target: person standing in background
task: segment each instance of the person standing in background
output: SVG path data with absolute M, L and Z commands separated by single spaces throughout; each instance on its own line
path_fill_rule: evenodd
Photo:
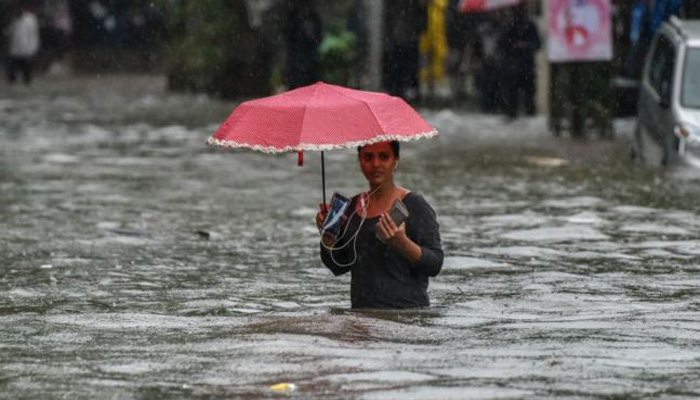
M 365 5 L 364 0 L 353 0 L 352 5 L 347 23 L 347 29 L 354 35 L 355 51 L 354 61 L 350 67 L 349 87 L 362 87 L 368 73 L 369 55 L 369 48 L 367 27 L 366 22 L 368 15 Z
M 445 73 L 445 64 L 449 51 L 447 39 L 445 22 L 447 5 L 447 0 L 430 0 L 428 4 L 427 13 L 427 23 L 426 28 L 420 38 L 420 47 L 421 59 L 420 82 L 427 84 L 428 94 L 431 98 L 435 96 L 436 86 L 444 79 Z
M 652 32 L 655 33 L 660 27 L 663 22 L 669 19 L 671 15 L 678 15 L 683 6 L 684 0 L 655 0 L 654 3 L 653 13 L 651 16 L 651 22 Z
M 447 70 L 449 77 L 453 97 L 457 100 L 464 100 L 467 96 L 467 75 L 474 72 L 474 66 L 475 46 L 477 42 L 477 33 L 476 28 L 478 19 L 480 15 L 462 13 L 459 9 L 460 0 L 450 0 L 449 4 L 446 10 L 446 35 L 449 48 L 447 64 Z
M 635 79 L 640 79 L 645 57 L 650 45 L 653 36 L 652 23 L 652 12 L 654 5 L 654 0 L 638 0 L 633 6 L 630 18 L 630 31 L 629 35 L 630 43 L 630 48 L 625 61 L 624 72 L 628 77 Z
M 522 4 L 513 8 L 512 18 L 500 38 L 499 48 L 503 50 L 502 70 L 504 111 L 509 118 L 516 118 L 518 114 L 520 92 L 524 94 L 524 107 L 527 115 L 534 115 L 536 111 L 535 101 L 536 85 L 535 54 L 541 47 L 541 39 L 535 23 L 529 19 L 526 7 Z
M 667 20 L 672 15 L 678 15 L 683 5 L 683 0 L 637 0 L 632 9 L 630 17 L 630 47 L 624 67 L 624 73 L 629 77 L 639 80 L 641 76 L 645 58 L 650 48 L 653 37 L 663 22 Z
M 318 50 L 322 39 L 322 25 L 321 18 L 314 0 L 296 0 L 291 3 L 284 30 L 287 46 L 287 58 L 285 78 L 288 89 L 292 89 L 312 84 L 320 79 Z
M 503 49 L 499 49 L 498 44 L 500 39 L 501 27 L 499 22 L 501 18 L 500 11 L 494 11 L 492 15 L 485 15 L 476 27 L 474 36 L 475 84 L 477 91 L 478 104 L 482 112 L 493 113 L 500 112 L 503 108 L 501 81 L 502 60 Z
M 385 35 L 384 84 L 390 94 L 402 97 L 407 100 L 416 100 L 419 96 L 419 69 L 420 59 L 419 46 L 420 36 L 427 24 L 427 0 L 393 0 L 385 2 L 384 17 Z
M 29 85 L 33 77 L 33 61 L 40 48 L 40 36 L 38 19 L 30 7 L 26 5 L 22 7 L 20 15 L 9 25 L 6 33 L 9 40 L 9 44 L 7 62 L 7 79 L 10 84 L 14 84 L 17 80 L 18 73 L 22 74 L 25 84 Z

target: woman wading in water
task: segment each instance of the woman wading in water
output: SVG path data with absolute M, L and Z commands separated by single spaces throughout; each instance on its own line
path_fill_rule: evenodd
M 440 272 L 444 257 L 435 212 L 422 196 L 394 184 L 394 175 L 399 159 L 399 141 L 377 143 L 357 148 L 360 167 L 369 184 L 369 191 L 353 197 L 345 213 L 346 225 L 343 229 L 344 234 L 337 240 L 328 235 L 322 235 L 321 260 L 336 276 L 351 272 L 351 308 L 398 309 L 426 307 L 430 304 L 427 292 L 429 277 L 434 277 Z M 409 215 L 402 224 L 397 225 L 388 214 L 397 198 L 404 203 Z M 317 226 L 320 230 L 328 213 L 328 204 L 321 204 L 316 219 Z

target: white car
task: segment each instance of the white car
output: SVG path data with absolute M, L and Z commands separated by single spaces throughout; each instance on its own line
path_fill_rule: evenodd
M 671 164 L 686 162 L 700 166 L 700 20 L 682 20 L 672 17 L 668 22 L 664 23 L 655 36 L 646 60 L 639 95 L 639 112 L 635 135 L 635 155 L 649 163 Z

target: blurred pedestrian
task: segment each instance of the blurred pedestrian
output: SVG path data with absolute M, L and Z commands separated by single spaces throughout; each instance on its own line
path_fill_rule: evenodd
M 354 61 L 350 67 L 349 87 L 362 87 L 368 70 L 368 64 L 369 50 L 367 26 L 366 27 L 367 12 L 364 0 L 353 0 L 347 24 L 347 28 L 354 36 L 354 55 Z
M 536 111 L 535 98 L 536 86 L 535 53 L 541 48 L 541 39 L 535 23 L 528 18 L 526 6 L 521 4 L 512 9 L 511 19 L 500 38 L 500 47 L 503 52 L 503 59 L 501 67 L 504 108 L 506 115 L 511 118 L 517 118 L 521 93 L 524 98 L 524 107 L 526 115 L 534 115 Z
M 287 46 L 287 56 L 285 78 L 288 89 L 292 89 L 312 84 L 320 79 L 318 50 L 322 39 L 322 24 L 315 0 L 295 0 L 290 3 L 284 30 Z
M 631 12 L 630 21 L 630 47 L 624 67 L 624 73 L 629 77 L 640 80 L 646 55 L 651 46 L 652 38 L 662 23 L 668 19 L 671 15 L 678 15 L 683 5 L 683 0 L 638 0 L 634 5 Z
M 499 15 L 492 15 L 484 16 L 482 21 L 478 24 L 476 30 L 474 47 L 475 69 L 475 82 L 477 90 L 478 103 L 481 111 L 488 113 L 495 113 L 502 109 L 501 71 L 502 61 L 502 51 L 498 47 L 501 31 L 500 33 Z
M 70 45 L 70 39 L 73 29 L 73 24 L 68 2 L 67 0 L 53 2 L 55 8 L 53 11 L 53 26 L 58 37 L 57 49 L 59 57 L 64 55 L 67 51 Z
M 630 48 L 626 57 L 624 68 L 625 75 L 636 80 L 640 78 L 644 59 L 650 46 L 653 35 L 652 22 L 652 11 L 654 7 L 654 0 L 638 0 L 634 5 L 631 12 L 630 21 L 630 32 L 629 36 L 630 42 Z
M 427 25 L 425 30 L 421 36 L 419 45 L 422 58 L 420 74 L 420 80 L 427 85 L 429 96 L 432 97 L 435 95 L 435 89 L 436 85 L 443 81 L 445 74 L 445 65 L 449 50 L 446 32 L 446 18 L 447 0 L 430 0 L 427 9 Z
M 449 50 L 447 65 L 447 70 L 449 77 L 453 97 L 458 100 L 462 100 L 466 98 L 467 92 L 467 74 L 472 67 L 473 60 L 476 41 L 476 31 L 475 33 L 476 19 L 474 14 L 468 14 L 460 12 L 458 8 L 460 0 L 451 0 L 446 10 L 446 33 Z
M 652 31 L 655 33 L 660 27 L 663 22 L 670 18 L 671 15 L 677 15 L 683 6 L 684 0 L 654 0 L 654 8 L 651 21 L 652 25 Z
M 384 20 L 386 43 L 384 66 L 384 81 L 386 88 L 390 94 L 403 97 L 408 100 L 416 100 L 419 96 L 419 66 L 420 60 L 419 47 L 420 35 L 425 30 L 427 23 L 427 0 L 392 0 L 385 3 Z
M 70 47 L 73 24 L 70 12 L 68 0 L 53 0 L 45 2 L 42 11 L 44 17 L 40 35 L 42 59 L 43 62 L 49 65 L 47 73 L 52 75 L 66 73 L 67 64 L 63 61 Z
M 14 84 L 17 80 L 17 76 L 20 72 L 24 80 L 25 84 L 29 85 L 33 77 L 33 65 L 34 59 L 40 48 L 40 35 L 38 19 L 30 6 L 24 5 L 21 9 L 20 13 L 15 20 L 11 22 L 6 31 L 9 41 L 9 45 L 7 61 L 7 78 L 10 84 Z

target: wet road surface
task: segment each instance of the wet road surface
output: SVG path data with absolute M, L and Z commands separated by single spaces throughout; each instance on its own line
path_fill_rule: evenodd
M 0 114 L 0 398 L 151 399 L 265 398 L 336 399 L 683 399 L 700 396 L 700 190 L 696 172 L 660 170 L 631 164 L 628 159 L 629 121 L 618 122 L 615 141 L 551 139 L 543 117 L 506 122 L 498 117 L 425 109 L 422 114 L 442 132 L 440 138 L 403 145 L 398 182 L 426 197 L 438 212 L 446 255 L 444 269 L 428 288 L 434 307 L 418 311 L 349 311 L 349 277 L 335 278 L 320 264 L 314 218 L 320 196 L 320 156 L 307 153 L 305 167 L 296 167 L 296 154 L 274 156 L 206 148 L 205 141 L 234 105 L 200 96 L 167 94 L 159 77 L 109 77 L 38 83 L 33 89 L 1 87 Z M 353 150 L 326 153 L 328 196 L 333 189 L 348 195 L 365 189 Z M 273 393 L 268 387 L 279 382 L 294 382 L 295 392 Z

